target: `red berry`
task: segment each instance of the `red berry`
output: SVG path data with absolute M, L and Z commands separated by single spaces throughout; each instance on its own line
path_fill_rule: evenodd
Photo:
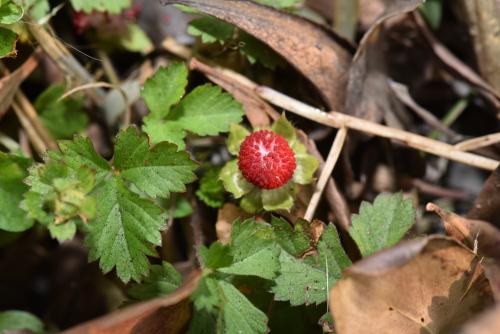
M 238 162 L 239 168 L 246 180 L 262 189 L 274 189 L 285 185 L 292 177 L 296 167 L 296 163 L 293 151 L 286 140 L 282 137 L 271 131 L 265 130 L 261 130 L 253 133 L 245 138 L 240 147 Z

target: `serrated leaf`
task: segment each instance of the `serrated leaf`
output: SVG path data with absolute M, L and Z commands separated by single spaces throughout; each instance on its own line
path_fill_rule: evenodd
M 88 231 L 86 242 L 90 249 L 90 260 L 99 260 L 99 264 L 104 273 L 110 272 L 115 266 L 118 275 L 122 281 L 127 282 L 131 279 L 138 281 L 149 271 L 149 262 L 146 256 L 155 256 L 154 245 L 161 246 L 161 235 L 160 231 L 165 225 L 166 213 L 152 202 L 140 197 L 126 188 L 121 179 L 117 176 L 113 176 L 96 190 L 95 195 L 98 204 L 96 218 L 92 224 L 87 225 Z
M 182 276 L 169 262 L 163 262 L 162 265 L 153 265 L 149 274 L 143 282 L 138 284 L 133 284 L 128 290 L 128 295 L 137 300 L 145 300 L 170 294 L 180 286 L 182 282 Z
M 141 93 L 149 109 L 152 116 L 156 118 L 166 117 L 174 104 L 178 103 L 184 94 L 187 85 L 188 71 L 186 65 L 183 63 L 174 63 L 167 68 L 163 67 L 157 70 L 153 76 L 147 80 Z
M 21 157 L 16 155 L 0 152 L 0 230 L 12 232 L 20 232 L 30 228 L 33 224 L 33 221 L 27 217 L 25 212 L 20 208 L 19 204 L 23 198 L 23 194 L 28 190 L 28 186 L 23 183 L 24 178 L 28 175 L 28 168 L 32 163 L 31 159 Z
M 83 131 L 88 123 L 88 116 L 82 111 L 83 105 L 83 100 L 69 97 L 61 101 L 58 99 L 65 93 L 65 87 L 62 85 L 52 85 L 38 96 L 34 104 L 35 109 L 40 113 L 40 117 L 43 123 L 55 139 L 65 139 L 69 138 L 75 134 Z
M 265 279 L 271 279 L 275 277 L 279 267 L 279 263 L 278 258 L 280 251 L 275 242 L 273 229 L 269 226 L 250 219 L 243 222 L 237 221 L 233 224 L 232 228 L 230 249 L 234 260 L 230 266 L 218 269 L 221 272 L 237 275 L 248 275 L 261 277 Z
M 145 32 L 141 28 L 138 24 L 130 23 L 127 26 L 127 32 L 121 37 L 119 43 L 127 50 L 133 52 L 138 52 L 144 54 L 144 55 L 150 53 L 154 48 L 153 44 Z
M 302 220 L 297 221 L 292 227 L 288 222 L 281 218 L 275 217 L 273 215 L 271 223 L 278 243 L 285 251 L 297 258 L 310 248 L 311 244 L 309 227 L 310 223 L 306 221 Z
M 16 54 L 16 50 L 17 34 L 11 30 L 6 28 L 0 27 L 0 58 L 8 57 Z
M 0 24 L 5 24 L 3 25 L 12 24 L 18 22 L 22 17 L 24 13 L 23 8 L 11 0 L 4 0 L 0 5 Z
M 275 285 L 272 290 L 275 294 L 275 300 L 288 301 L 293 305 L 310 304 L 314 303 L 318 304 L 326 301 L 329 290 L 341 276 L 341 271 L 351 264 L 341 245 L 336 231 L 332 225 L 328 225 L 321 236 L 317 248 L 318 254 L 309 256 L 303 259 L 299 259 L 282 250 L 280 257 L 280 263 L 281 267 L 279 275 L 274 281 Z
M 363 256 L 367 256 L 383 248 L 391 246 L 397 243 L 410 228 L 414 224 L 415 216 L 415 211 L 410 199 L 404 199 L 402 193 L 392 195 L 386 194 L 378 195 L 373 204 L 363 202 L 360 207 L 359 214 L 352 215 L 352 226 L 349 232 L 352 237 L 355 241 Z
M 121 177 L 132 183 L 139 189 L 152 197 L 168 197 L 171 192 L 184 192 L 186 189 L 185 184 L 194 181 L 196 177 L 193 171 L 197 168 L 197 164 L 191 160 L 188 153 L 183 151 L 178 151 L 176 146 L 172 144 L 164 142 L 158 144 L 150 148 L 146 135 L 140 133 L 136 128 L 130 127 L 118 135 L 116 140 L 114 162 L 115 166 L 120 172 Z
M 234 155 L 238 155 L 239 153 L 241 143 L 243 142 L 246 137 L 250 135 L 250 131 L 249 131 L 244 127 L 238 124 L 231 124 L 230 126 L 229 135 L 227 141 L 227 147 L 229 152 Z
M 130 7 L 132 2 L 131 0 L 70 0 L 73 7 L 76 11 L 83 11 L 89 14 L 93 11 L 103 12 L 107 12 L 117 14 L 123 10 Z
M 202 259 L 204 268 L 208 268 L 215 269 L 228 266 L 232 263 L 233 259 L 230 253 L 230 250 L 228 246 L 224 245 L 219 242 L 214 242 L 208 249 L 202 245 L 199 250 L 199 253 Z
M 272 211 L 281 209 L 288 210 L 292 207 L 294 202 L 295 186 L 292 181 L 278 188 L 269 190 L 262 190 L 262 198 L 263 208 L 267 211 Z
M 73 238 L 77 230 L 77 226 L 75 222 L 73 221 L 68 221 L 67 223 L 61 224 L 55 225 L 57 224 L 52 224 L 48 225 L 48 229 L 50 233 L 51 237 L 57 239 L 60 243 L 62 242 Z
M 201 37 L 203 43 L 211 43 L 219 41 L 222 42 L 226 41 L 232 38 L 235 28 L 230 24 L 226 23 L 222 21 L 209 16 L 205 16 L 193 20 L 189 23 L 188 27 L 187 32 L 192 35 Z
M 201 177 L 200 181 L 199 188 L 196 192 L 197 197 L 201 200 L 207 205 L 211 207 L 216 208 L 222 207 L 224 203 L 224 189 L 219 177 L 220 170 L 212 168 L 208 171 Z
M 236 160 L 232 160 L 227 163 L 222 169 L 220 173 L 220 179 L 223 183 L 224 187 L 228 192 L 232 193 L 235 198 L 239 198 L 248 193 L 255 187 L 246 180 L 239 170 Z
M 19 332 L 22 330 L 28 330 L 36 334 L 40 334 L 44 333 L 44 324 L 35 316 L 28 312 L 15 310 L 0 312 L 0 333 L 11 332 L 9 333 Z

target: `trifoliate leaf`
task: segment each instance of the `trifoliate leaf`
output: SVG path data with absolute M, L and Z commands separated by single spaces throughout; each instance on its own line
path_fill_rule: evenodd
M 83 111 L 83 100 L 70 97 L 60 100 L 58 99 L 65 93 L 65 87 L 62 85 L 52 85 L 36 98 L 34 105 L 35 109 L 40 113 L 40 117 L 43 123 L 55 139 L 66 139 L 71 137 L 75 134 L 83 131 L 88 123 L 88 117 Z
M 30 228 L 34 222 L 27 217 L 25 212 L 20 208 L 19 204 L 23 197 L 23 194 L 28 190 L 28 186 L 23 183 L 24 178 L 28 175 L 28 168 L 32 163 L 31 159 L 21 157 L 16 155 L 0 152 L 0 230 L 12 232 L 20 232 Z
M 0 333 L 4 333 L 8 332 L 10 333 L 19 332 L 23 330 L 27 330 L 36 334 L 40 334 L 44 333 L 44 324 L 35 316 L 30 313 L 23 311 L 14 310 L 10 311 L 0 312 Z
M 187 32 L 193 36 L 198 36 L 202 38 L 203 43 L 223 42 L 231 39 L 234 33 L 235 29 L 232 25 L 225 22 L 209 16 L 204 16 L 197 19 L 192 20 L 189 24 Z
M 73 7 L 76 11 L 83 11 L 90 14 L 94 11 L 102 12 L 106 12 L 118 14 L 123 10 L 130 7 L 132 2 L 131 0 L 70 0 Z
M 239 170 L 238 165 L 236 160 L 232 160 L 227 163 L 222 169 L 220 173 L 220 179 L 223 183 L 224 187 L 228 192 L 232 193 L 235 198 L 239 198 L 251 191 L 255 187 L 246 180 Z
M 154 106 L 155 110 L 160 110 L 153 113 L 145 118 L 143 128 L 146 133 L 148 133 L 154 143 L 162 141 L 168 141 L 177 144 L 181 150 L 185 145 L 183 139 L 188 131 L 201 136 L 208 135 L 216 135 L 222 132 L 227 132 L 231 123 L 238 123 L 242 120 L 243 112 L 241 105 L 233 99 L 231 95 L 222 91 L 220 87 L 207 84 L 196 88 L 180 101 L 170 112 L 166 111 L 159 106 Z M 168 81 L 177 79 L 182 75 L 173 70 L 170 72 L 166 72 L 162 75 L 156 78 L 154 82 L 155 87 L 161 87 L 166 86 Z M 167 103 L 175 103 L 173 98 Z
M 11 30 L 6 28 L 0 27 L 0 58 L 8 57 L 12 56 L 16 54 L 16 50 L 17 34 Z
M 246 137 L 250 135 L 250 131 L 249 131 L 244 127 L 238 124 L 231 124 L 230 127 L 229 135 L 227 141 L 227 147 L 229 152 L 234 155 L 238 155 L 239 153 L 241 143 L 243 142 Z
M 230 249 L 227 245 L 223 245 L 219 242 L 214 242 L 208 249 L 202 245 L 199 250 L 200 257 L 202 258 L 203 263 L 203 267 L 206 268 L 215 269 L 228 266 L 232 263 L 233 259 L 230 253 Z
M 146 135 L 140 134 L 136 128 L 130 127 L 118 135 L 116 140 L 114 162 L 115 166 L 120 172 L 120 176 L 124 179 L 132 183 L 139 189 L 152 197 L 168 197 L 171 192 L 182 192 L 186 191 L 185 184 L 194 181 L 196 177 L 193 172 L 197 168 L 197 164 L 191 160 L 188 153 L 183 151 L 178 151 L 176 146 L 167 142 L 160 143 L 150 149 Z
M 220 208 L 224 203 L 224 189 L 222 184 L 219 178 L 220 169 L 213 168 L 209 170 L 201 177 L 200 181 L 199 188 L 196 192 L 197 197 L 201 200 L 207 205 L 214 208 Z
M 310 304 L 314 303 L 318 304 L 326 301 L 329 289 L 341 276 L 341 270 L 350 265 L 351 263 L 341 246 L 337 233 L 333 226 L 329 225 L 322 234 L 318 243 L 317 254 L 310 255 L 303 259 L 299 259 L 282 250 L 280 257 L 280 269 L 279 276 L 274 280 L 275 284 L 272 290 L 275 294 L 275 300 L 288 301 L 293 305 Z
M 127 50 L 133 52 L 138 52 L 144 54 L 144 55 L 150 53 L 154 48 L 153 44 L 145 32 L 141 28 L 138 24 L 129 23 L 127 26 L 127 31 L 120 39 L 120 44 Z
M 359 248 L 363 256 L 367 256 L 379 250 L 396 244 L 410 228 L 414 224 L 415 216 L 415 212 L 410 199 L 404 199 L 401 193 L 392 195 L 386 194 L 378 195 L 373 204 L 363 202 L 360 207 L 359 214 L 352 215 L 352 226 L 349 232 Z
M 188 71 L 186 65 L 183 63 L 175 63 L 166 68 L 162 67 L 150 78 L 147 80 L 141 93 L 150 111 L 152 117 L 157 118 L 166 117 L 170 111 L 171 107 L 180 101 L 185 92 L 185 89 L 187 85 Z
M 274 233 L 270 225 L 257 222 L 254 220 L 250 219 L 243 222 L 237 221 L 233 224 L 232 228 L 230 249 L 234 260 L 230 266 L 218 269 L 221 272 L 237 275 L 248 275 L 261 277 L 265 279 L 271 279 L 275 277 L 279 267 L 279 263 L 278 258 L 280 251 L 275 242 L 274 237 Z
M 11 0 L 5 0 L 0 3 L 0 24 L 12 24 L 18 22 L 22 17 L 24 13 L 23 8 Z
M 275 189 L 265 190 L 267 189 L 262 190 L 262 198 L 263 208 L 267 211 L 280 210 L 278 209 L 289 210 L 293 206 L 294 200 L 295 191 L 295 186 L 293 182 L 289 182 L 281 187 Z
M 182 276 L 169 262 L 163 262 L 162 265 L 153 265 L 149 274 L 142 283 L 134 284 L 128 289 L 128 295 L 137 300 L 145 300 L 167 295 L 177 289 L 182 284 Z

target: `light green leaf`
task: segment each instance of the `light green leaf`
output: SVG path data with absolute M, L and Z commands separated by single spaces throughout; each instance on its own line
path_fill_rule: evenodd
M 15 3 L 14 1 L 10 0 L 4 0 L 0 5 L 0 24 L 12 24 L 18 22 L 22 17 L 24 13 L 23 8 Z
M 16 50 L 17 34 L 12 31 L 12 30 L 1 27 L 0 28 L 0 58 L 8 57 L 12 56 L 16 54 Z
M 288 210 L 292 207 L 294 202 L 295 186 L 293 182 L 288 182 L 288 183 L 279 188 L 268 190 L 262 190 L 262 198 L 263 208 L 267 211 L 272 211 L 281 209 Z
M 314 179 L 314 172 L 318 169 L 319 165 L 319 161 L 313 156 L 308 154 L 295 154 L 296 164 L 296 169 L 293 176 L 293 182 L 304 185 L 312 183 Z
M 190 35 L 195 36 L 200 36 L 203 42 L 204 43 L 223 42 L 231 39 L 234 33 L 235 29 L 232 25 L 212 17 L 208 16 L 206 16 L 193 20 L 189 23 L 187 31 Z
M 182 276 L 169 262 L 163 262 L 162 265 L 153 265 L 149 274 L 146 278 L 143 283 L 133 284 L 128 290 L 128 295 L 137 300 L 146 300 L 170 294 L 180 286 L 182 282 Z
M 117 274 L 123 282 L 127 282 L 131 279 L 138 281 L 149 272 L 149 262 L 146 256 L 155 256 L 153 245 L 161 246 L 161 237 L 160 230 L 165 227 L 166 214 L 152 202 L 140 197 L 126 188 L 122 180 L 118 176 L 113 176 L 95 190 L 95 196 L 98 204 L 96 218 L 92 223 L 87 225 L 88 231 L 86 242 L 90 249 L 90 260 L 99 260 L 100 267 L 105 274 L 116 267 Z
M 103 12 L 107 12 L 117 14 L 123 10 L 131 6 L 132 0 L 70 0 L 73 7 L 76 11 L 83 11 L 90 14 L 93 11 Z
M 144 124 L 142 128 L 144 132 L 148 134 L 150 138 L 152 143 L 156 143 L 160 142 L 165 141 L 175 144 L 180 149 L 185 149 L 185 144 L 184 139 L 186 135 L 186 131 L 183 130 L 177 122 L 165 122 L 161 120 L 153 118 L 155 116 L 151 115 L 143 118 Z
M 56 239 L 61 243 L 67 240 L 69 240 L 73 238 L 77 230 L 77 226 L 75 222 L 73 221 L 69 221 L 63 224 L 52 224 L 48 225 L 48 229 L 50 233 L 51 237 Z
M 217 168 L 212 168 L 205 173 L 201 178 L 199 188 L 196 192 L 197 197 L 201 200 L 207 205 L 211 207 L 216 208 L 222 207 L 224 203 L 224 189 L 222 184 L 219 178 L 220 170 Z
M 120 38 L 120 42 L 123 47 L 127 50 L 133 52 L 139 52 L 144 55 L 150 53 L 154 48 L 153 44 L 145 32 L 141 29 L 139 25 L 133 23 L 129 23 L 127 27 L 127 32 Z
M 44 324 L 35 316 L 30 313 L 23 311 L 12 310 L 10 311 L 0 312 L 0 333 L 9 332 L 15 332 L 23 330 L 28 330 L 36 334 L 40 334 L 44 333 Z
M 286 117 L 284 113 L 283 113 L 278 120 L 273 123 L 272 127 L 272 131 L 285 138 L 292 147 L 293 143 L 297 140 L 296 130 L 292 124 L 291 123 Z
M 194 181 L 196 177 L 193 171 L 197 168 L 197 164 L 191 160 L 188 153 L 184 151 L 178 151 L 176 146 L 172 144 L 164 142 L 158 144 L 150 149 L 146 135 L 141 133 L 134 127 L 130 127 L 118 135 L 116 140 L 114 161 L 115 167 L 120 171 L 120 175 L 126 180 L 131 182 L 142 191 L 152 197 L 168 197 L 171 192 L 184 192 L 186 189 L 185 184 Z
M 256 2 L 273 7 L 278 8 L 284 8 L 291 7 L 300 3 L 303 0 L 256 0 Z
M 29 16 L 38 21 L 45 17 L 49 13 L 50 7 L 48 0 L 23 0 L 23 6 L 25 9 L 29 14 Z
M 240 202 L 240 207 L 244 210 L 249 213 L 254 213 L 263 208 L 262 199 L 262 192 L 259 188 L 255 187 L 251 190 L 251 191 L 244 195 L 243 196 Z
M 228 192 L 232 193 L 235 198 L 239 198 L 248 193 L 255 187 L 246 180 L 239 170 L 238 165 L 236 160 L 232 160 L 227 163 L 222 169 L 220 173 L 220 179 L 223 183 L 224 187 Z
M 238 124 L 234 124 L 236 123 L 230 125 L 229 135 L 227 141 L 227 147 L 229 152 L 234 155 L 238 155 L 239 153 L 241 143 L 243 142 L 246 137 L 250 135 L 250 131 L 249 131 L 244 127 Z
M 152 117 L 160 118 L 167 116 L 172 106 L 180 101 L 185 92 L 185 89 L 187 85 L 188 71 L 186 65 L 183 63 L 174 63 L 167 68 L 163 67 L 157 70 L 157 71 L 152 77 L 147 80 L 141 93 L 150 111 Z
M 279 263 L 278 258 L 280 251 L 274 240 L 274 233 L 272 229 L 269 225 L 257 222 L 250 219 L 243 222 L 237 221 L 233 224 L 232 228 L 230 249 L 233 257 L 233 261 L 231 265 L 227 267 L 218 269 L 221 272 L 237 275 L 248 275 L 261 277 L 265 279 L 271 279 L 275 277 L 279 267 Z
M 363 256 L 367 256 L 383 248 L 389 247 L 397 243 L 410 228 L 414 224 L 415 216 L 415 211 L 412 205 L 411 199 L 404 199 L 401 193 L 392 195 L 388 194 L 382 194 L 377 197 L 373 204 L 365 202 L 361 203 L 359 214 L 352 215 L 352 226 L 349 232 L 359 248 Z
M 71 137 L 75 134 L 83 131 L 88 123 L 88 117 L 83 111 L 83 100 L 69 97 L 61 101 L 58 99 L 65 93 L 65 87 L 62 85 L 52 85 L 38 96 L 34 104 L 35 109 L 37 110 L 43 123 L 55 139 L 66 139 Z
M 27 217 L 25 212 L 18 206 L 23 197 L 23 194 L 28 190 L 28 186 L 23 183 L 24 178 L 28 175 L 28 168 L 32 163 L 31 159 L 21 157 L 16 155 L 0 152 L 0 230 L 12 232 L 19 232 L 28 229 L 33 225 L 33 221 Z

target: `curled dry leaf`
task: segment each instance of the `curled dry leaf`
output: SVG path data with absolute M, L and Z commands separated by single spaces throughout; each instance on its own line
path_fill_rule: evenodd
M 461 331 L 459 331 L 459 334 L 495 334 L 500 333 L 500 304 L 494 308 L 485 312 L 476 318 L 465 325 Z
M 500 230 L 499 230 L 487 222 L 479 220 L 466 219 L 454 213 L 445 210 L 432 203 L 428 203 L 426 207 L 427 210 L 437 213 L 443 221 L 447 234 L 464 243 L 471 249 L 476 249 L 476 246 L 479 254 L 484 256 L 498 258 L 500 257 Z
M 347 73 L 351 57 L 348 43 L 324 28 L 300 17 L 246 0 L 165 0 L 165 4 L 183 4 L 189 6 L 220 19 L 235 25 L 267 44 L 294 66 L 315 85 L 330 108 L 342 111 L 344 101 Z
M 472 219 L 477 219 L 490 222 L 497 227 L 500 228 L 500 168 L 497 168 L 489 177 L 484 184 L 479 195 L 475 201 L 473 207 L 467 214 L 467 218 Z
M 445 237 L 432 236 L 424 238 L 408 241 L 386 250 L 377 253 L 360 261 L 344 272 L 344 276 L 331 291 L 330 304 L 337 334 L 348 334 L 366 333 L 368 327 L 371 333 L 397 334 L 448 333 L 488 306 L 492 304 L 492 296 L 477 256 L 456 241 Z
M 109 314 L 97 319 L 82 324 L 62 332 L 64 334 L 130 334 L 153 333 L 184 333 L 187 325 L 191 317 L 191 309 L 189 297 L 196 288 L 198 284 L 201 274 L 198 270 L 193 270 L 187 277 L 184 284 L 168 296 L 158 298 L 136 304 Z

